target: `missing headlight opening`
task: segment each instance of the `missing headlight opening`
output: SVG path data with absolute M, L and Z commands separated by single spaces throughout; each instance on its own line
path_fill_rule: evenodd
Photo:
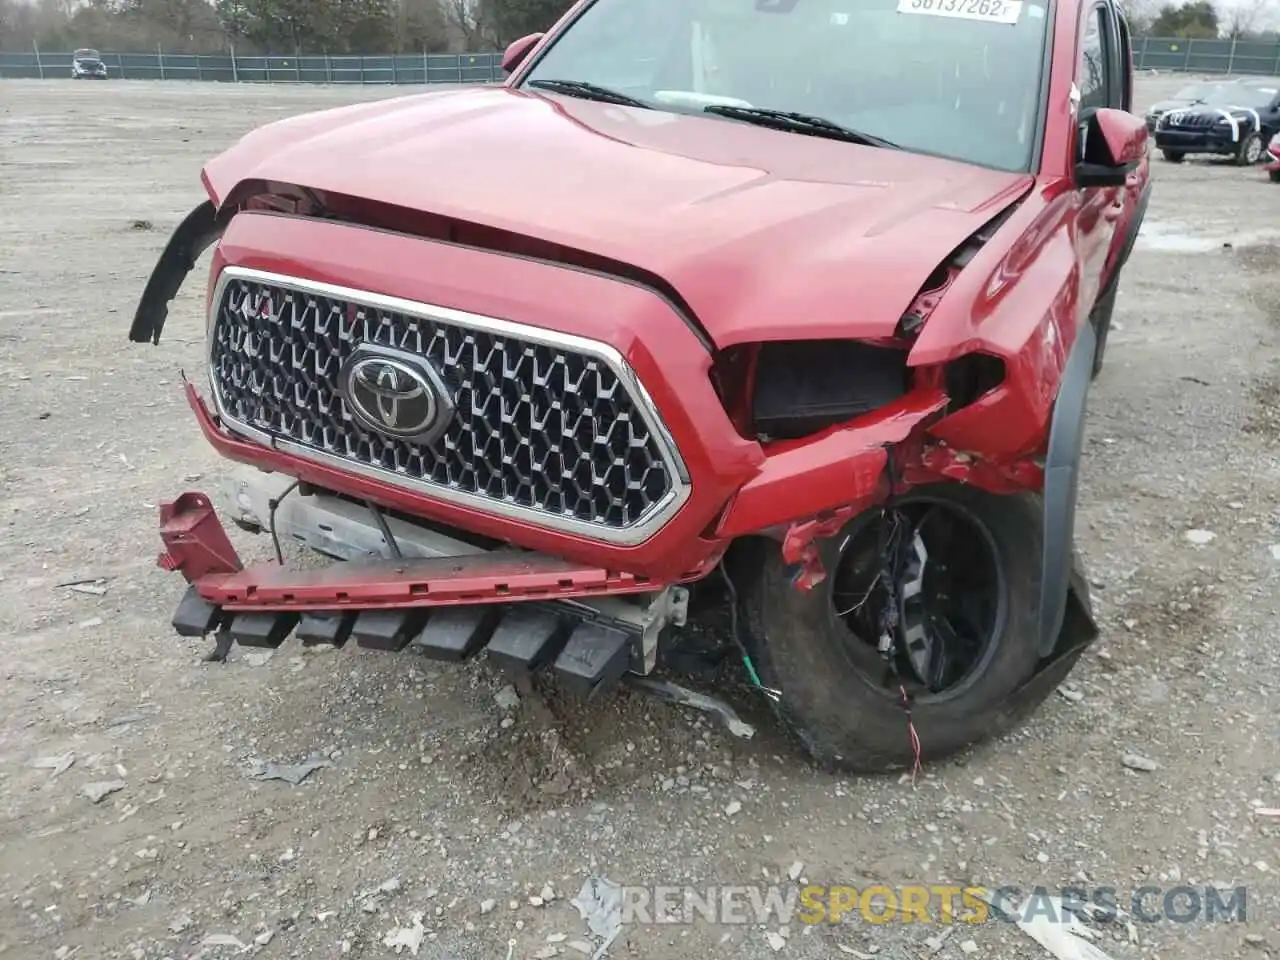
M 762 441 L 798 439 L 874 411 L 903 396 L 908 387 L 907 350 L 850 341 L 795 341 L 762 344 L 759 348 L 750 410 L 753 430 Z

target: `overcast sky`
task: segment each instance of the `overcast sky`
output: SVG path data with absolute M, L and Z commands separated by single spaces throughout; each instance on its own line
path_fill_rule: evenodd
M 1254 25 L 1255 29 L 1268 29 L 1280 26 L 1280 0 L 1214 0 L 1214 5 L 1219 11 L 1221 20 L 1226 21 L 1229 17 L 1229 12 L 1237 8 L 1247 10 L 1254 9 L 1259 11 L 1257 21 Z

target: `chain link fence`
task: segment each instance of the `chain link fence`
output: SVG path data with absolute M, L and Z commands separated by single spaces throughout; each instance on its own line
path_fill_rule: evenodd
M 502 80 L 501 54 L 412 54 L 369 56 L 332 56 L 322 55 L 282 56 L 198 55 L 155 53 L 117 53 L 101 52 L 110 79 L 217 81 L 226 82 L 354 84 L 488 83 Z M 72 53 L 35 51 L 19 53 L 0 53 L 0 78 L 71 78 Z
M 1228 40 L 1213 40 L 1176 38 L 1142 37 L 1134 40 L 1134 61 L 1137 69 L 1212 74 L 1280 76 L 1280 41 Z
M 186 80 L 238 82 L 358 84 L 488 83 L 503 80 L 500 53 L 456 54 L 411 54 L 368 56 L 260 56 L 167 54 L 160 50 L 152 53 L 102 53 L 111 79 Z M 1219 74 L 1280 76 L 1280 41 L 1212 40 L 1144 37 L 1135 39 L 1134 64 L 1140 70 Z M 0 54 L 0 78 L 70 78 L 72 53 L 33 51 Z

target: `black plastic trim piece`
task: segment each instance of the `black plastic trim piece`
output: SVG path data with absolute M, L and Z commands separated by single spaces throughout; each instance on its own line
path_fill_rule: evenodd
M 176 296 L 199 258 L 223 233 L 236 208 L 230 207 L 217 211 L 212 201 L 207 200 L 189 213 L 174 231 L 153 270 L 135 312 L 129 335 L 130 342 L 158 344 L 168 313 L 168 305 Z
M 1083 322 L 1079 326 L 1054 406 L 1045 463 L 1043 500 L 1044 508 L 1042 575 L 1038 641 L 1041 655 L 1050 656 L 1056 644 L 1065 615 L 1074 557 L 1074 523 L 1087 400 L 1097 343 L 1097 332 L 1091 323 Z
M 246 612 L 236 614 L 227 629 L 233 639 L 242 646 L 259 647 L 274 649 L 279 647 L 287 638 L 299 622 L 299 615 L 291 612 Z
M 421 628 L 427 612 L 421 609 L 410 608 L 406 609 L 369 609 L 360 611 L 351 632 L 360 648 L 398 652 L 404 648 Z
M 627 671 L 632 661 L 632 638 L 622 631 L 592 623 L 583 623 L 575 628 L 554 663 L 554 671 L 566 688 L 588 699 L 600 690 L 610 688 L 620 680 Z
M 189 585 L 186 590 L 176 610 L 171 622 L 176 633 L 181 636 L 190 638 L 203 637 L 216 631 L 223 623 L 225 619 L 220 607 L 211 603 L 200 596 L 195 585 Z
M 349 638 L 356 619 L 356 614 L 349 612 L 336 612 L 332 613 L 304 613 L 294 633 L 304 646 L 316 646 L 329 645 L 339 648 L 343 647 Z
M 425 627 L 410 641 L 409 650 L 430 659 L 448 662 L 464 662 L 479 653 L 490 639 L 502 616 L 502 608 L 495 605 L 447 607 L 433 610 Z
M 532 673 L 555 660 L 567 639 L 570 625 L 556 615 L 520 604 L 513 609 L 496 628 L 486 647 L 487 656 L 509 673 L 520 675 Z

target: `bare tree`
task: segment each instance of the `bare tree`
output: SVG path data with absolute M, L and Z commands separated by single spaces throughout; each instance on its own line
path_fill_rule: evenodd
M 433 51 L 448 49 L 446 14 L 455 49 L 494 49 L 494 29 L 490 26 L 489 0 L 0 0 L 0 50 L 30 51 L 34 42 L 43 50 L 65 50 L 88 46 L 111 52 L 163 48 L 165 52 L 204 53 L 225 50 L 230 42 L 245 51 L 288 51 L 383 54 L 394 50 Z
M 494 28 L 489 15 L 489 5 L 482 0 L 440 0 L 446 22 L 450 28 L 458 34 L 466 49 L 472 50 L 496 49 L 497 43 Z
M 1277 9 L 1277 0 L 1238 0 L 1226 13 L 1223 24 L 1225 36 L 1233 40 L 1246 39 L 1257 35 L 1266 22 L 1273 17 Z
M 1147 33 L 1158 14 L 1163 0 L 1121 0 L 1120 7 L 1125 16 L 1134 35 L 1142 35 Z
M 398 0 L 393 13 L 392 31 L 397 52 L 442 51 L 448 48 L 448 29 L 443 8 L 438 0 Z

